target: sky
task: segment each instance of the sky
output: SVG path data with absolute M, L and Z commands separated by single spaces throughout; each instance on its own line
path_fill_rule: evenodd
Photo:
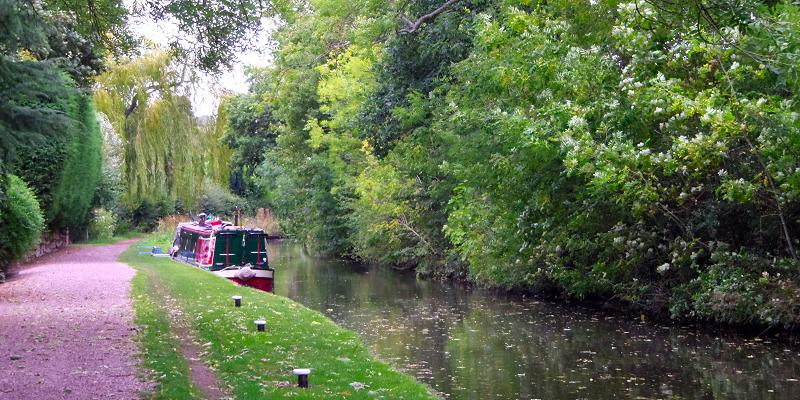
M 251 50 L 237 55 L 237 59 L 230 71 L 226 71 L 217 77 L 202 75 L 198 84 L 191 88 L 191 96 L 194 114 L 199 117 L 208 116 L 215 114 L 221 95 L 226 92 L 244 93 L 249 88 L 244 71 L 245 66 L 254 66 L 261 67 L 271 65 L 272 61 L 272 56 L 268 47 L 270 35 L 276 24 L 267 20 L 265 24 L 265 29 L 253 40 L 254 46 Z M 159 45 L 166 48 L 170 38 L 178 34 L 177 26 L 169 21 L 162 21 L 156 22 L 147 16 L 132 18 L 131 25 L 134 32 Z

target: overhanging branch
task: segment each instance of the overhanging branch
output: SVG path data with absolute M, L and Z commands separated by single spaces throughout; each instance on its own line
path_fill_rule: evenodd
M 448 0 L 443 4 L 439 7 L 433 11 L 420 17 L 414 21 L 412 21 L 407 17 L 403 15 L 401 17 L 405 25 L 398 32 L 402 34 L 414 33 L 418 29 L 425 23 L 433 20 L 440 14 L 447 10 L 451 6 L 461 0 Z

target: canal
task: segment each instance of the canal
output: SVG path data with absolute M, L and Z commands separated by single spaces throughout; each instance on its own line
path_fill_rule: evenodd
M 333 261 L 322 261 L 304 255 L 300 246 L 286 242 L 271 245 L 272 264 L 277 270 L 276 293 L 293 299 L 328 316 L 342 326 L 358 333 L 377 357 L 425 382 L 450 399 L 800 399 L 800 348 L 782 341 L 743 338 L 735 335 L 715 335 L 688 328 L 643 322 L 638 315 L 610 314 L 477 290 L 417 279 L 412 275 L 390 269 Z

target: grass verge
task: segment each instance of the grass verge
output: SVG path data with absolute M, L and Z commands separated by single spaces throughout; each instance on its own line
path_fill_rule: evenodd
M 135 321 L 140 330 L 139 335 L 142 350 L 144 367 L 150 372 L 150 377 L 159 384 L 147 398 L 158 399 L 183 399 L 200 398 L 199 391 L 191 384 L 188 364 L 178 350 L 179 344 L 171 330 L 170 322 L 165 310 L 154 296 L 157 291 L 152 278 L 140 271 L 134 278 L 132 284 L 132 294 L 133 304 L 136 315 Z
M 95 245 L 101 245 L 114 244 L 126 240 L 145 236 L 146 234 L 136 231 L 130 231 L 119 234 L 113 236 L 109 238 L 98 238 L 81 241 L 74 243 L 80 245 L 84 244 Z
M 216 371 L 219 381 L 228 386 L 235 397 L 241 399 L 286 397 L 303 399 L 372 398 L 401 399 L 431 399 L 435 397 L 429 388 L 372 357 L 363 343 L 354 333 L 342 329 L 326 317 L 286 298 L 239 286 L 207 272 L 162 258 L 136 254 L 136 247 L 132 246 L 119 258 L 139 270 L 134 282 L 134 301 L 138 323 L 144 327 L 143 340 L 145 366 L 153 371 L 159 386 L 156 395 L 161 398 L 187 398 L 196 394 L 184 369 L 185 364 L 169 331 L 169 323 L 164 311 L 157 306 L 159 299 L 155 284 L 160 285 L 171 293 L 189 321 L 196 337 L 205 351 L 204 360 Z M 291 374 L 292 368 L 311 368 L 310 389 L 300 389 L 295 386 L 296 378 Z M 257 319 L 267 320 L 267 332 L 257 332 L 253 322 Z M 233 295 L 243 295 L 243 307 L 235 308 L 231 299 Z M 153 236 L 141 244 L 153 244 Z

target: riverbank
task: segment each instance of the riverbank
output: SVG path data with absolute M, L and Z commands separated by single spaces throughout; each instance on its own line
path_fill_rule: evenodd
M 137 248 L 133 246 L 119 257 L 138 271 L 133 288 L 134 308 L 141 331 L 144 365 L 159 384 L 154 398 L 194 397 L 205 390 L 195 381 L 188 357 L 175 357 L 177 348 L 184 349 L 183 336 L 192 336 L 204 364 L 216 374 L 219 389 L 236 398 L 292 397 L 299 398 L 359 398 L 428 399 L 436 398 L 429 388 L 372 357 L 360 338 L 353 333 L 340 328 L 328 318 L 286 298 L 235 285 L 206 272 L 166 259 L 137 254 Z M 292 368 L 311 368 L 310 389 L 298 389 Z M 267 332 L 257 332 L 253 320 L 262 319 L 267 322 Z M 231 299 L 233 295 L 243 295 L 243 307 L 234 309 Z M 151 235 L 141 245 L 162 244 Z M 165 300 L 172 302 L 167 308 L 162 305 Z
M 632 398 L 713 398 L 741 400 L 757 398 L 792 400 L 800 395 L 798 363 L 800 347 L 770 338 L 752 338 L 714 333 L 692 327 L 642 320 L 639 313 L 611 313 L 600 310 L 475 289 L 415 278 L 413 274 L 399 273 L 393 269 L 333 260 L 321 260 L 304 254 L 301 245 L 289 241 L 269 245 L 272 264 L 281 272 L 276 279 L 276 294 L 286 296 L 326 315 L 344 328 L 357 332 L 375 354 L 454 400 L 502 398 L 567 400 L 580 398 L 605 399 Z

